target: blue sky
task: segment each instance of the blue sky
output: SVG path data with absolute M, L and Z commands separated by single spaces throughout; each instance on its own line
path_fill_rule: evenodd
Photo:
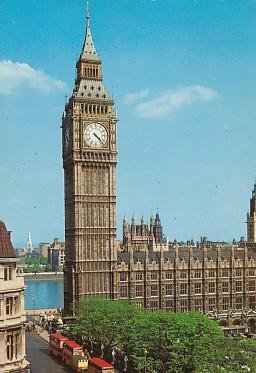
M 118 129 L 118 222 L 119 234 L 124 211 L 127 218 L 134 214 L 138 221 L 143 213 L 146 220 L 158 207 L 166 235 L 171 239 L 185 240 L 206 235 L 211 239 L 230 240 L 246 234 L 245 222 L 252 187 L 256 174 L 255 140 L 256 136 L 255 82 L 256 42 L 256 0 L 90 0 L 91 28 L 95 44 L 102 57 L 104 78 L 108 90 L 114 97 L 119 118 Z M 63 181 L 60 121 L 66 96 L 71 94 L 75 71 L 75 64 L 80 52 L 84 35 L 85 21 L 84 17 L 85 1 L 75 0 L 2 0 L 0 6 L 1 17 L 0 40 L 0 108 L 1 112 L 0 131 L 0 216 L 13 232 L 13 242 L 17 247 L 25 244 L 29 230 L 36 245 L 40 241 L 51 241 L 54 236 L 64 239 L 63 198 Z

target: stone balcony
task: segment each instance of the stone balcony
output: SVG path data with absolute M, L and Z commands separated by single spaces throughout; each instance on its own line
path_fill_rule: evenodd
M 24 311 L 13 315 L 4 316 L 6 315 L 4 315 L 0 317 L 0 329 L 5 328 L 10 328 L 16 326 L 20 326 L 26 321 L 26 317 L 25 316 Z
M 25 288 L 24 281 L 24 277 L 22 276 L 18 276 L 12 280 L 7 281 L 1 280 L 0 281 L 0 285 L 1 293 L 6 293 L 10 292 L 23 290 Z

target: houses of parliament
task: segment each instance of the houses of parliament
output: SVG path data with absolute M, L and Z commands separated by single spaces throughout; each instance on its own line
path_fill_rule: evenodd
M 117 153 L 117 117 L 113 99 L 108 93 L 103 81 L 102 70 L 102 62 L 93 42 L 90 25 L 90 16 L 87 12 L 85 36 L 81 52 L 76 65 L 76 76 L 73 91 L 65 106 L 62 121 L 63 162 L 65 186 L 65 231 L 66 259 L 64 271 L 64 303 L 66 312 L 70 314 L 72 304 L 82 298 L 95 296 L 113 299 L 129 299 L 141 306 L 152 310 L 159 309 L 176 312 L 185 312 L 190 310 L 201 311 L 215 319 L 226 329 L 248 328 L 255 331 L 256 327 L 256 184 L 253 189 L 247 221 L 248 234 L 246 239 L 231 243 L 208 241 L 205 236 L 198 242 L 168 242 L 164 236 L 159 213 L 146 223 L 142 218 L 138 225 L 133 217 L 130 222 L 123 220 L 123 239 L 120 243 L 116 237 L 116 175 Z

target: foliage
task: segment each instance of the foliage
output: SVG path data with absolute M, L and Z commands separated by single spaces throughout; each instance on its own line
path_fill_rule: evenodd
M 51 270 L 51 267 L 48 263 L 47 258 L 41 257 L 33 258 L 35 257 L 30 257 L 25 259 L 25 265 L 24 269 L 23 269 L 25 273 L 36 273 L 41 272 L 45 270 L 47 271 Z
M 52 271 L 52 266 L 48 263 L 45 268 L 46 271 L 49 272 L 47 271 Z
M 194 312 L 184 313 L 168 313 L 160 310 L 153 312 L 145 311 L 142 318 L 137 319 L 133 327 L 131 339 L 129 355 L 131 356 L 131 366 L 129 371 L 134 372 L 140 371 L 146 368 L 146 372 L 187 372 L 216 372 L 218 351 L 224 337 L 219 327 L 205 316 L 199 313 Z
M 111 351 L 115 350 L 115 362 L 124 361 L 124 355 L 128 356 L 128 371 L 132 373 L 142 371 L 152 372 L 180 373 L 178 372 L 216 373 L 219 362 L 219 352 L 224 340 L 223 333 L 214 321 L 209 320 L 206 316 L 196 312 L 184 313 L 169 313 L 161 310 L 152 312 L 141 309 L 135 305 L 125 301 L 117 301 L 97 299 L 83 300 L 75 304 L 75 311 L 76 319 L 69 325 L 69 336 L 81 341 L 93 355 L 104 356 L 107 360 L 112 361 Z
M 119 301 L 96 299 L 92 299 L 90 300 L 81 300 L 75 304 L 75 310 L 76 320 L 69 326 L 69 335 L 77 339 L 82 341 L 89 351 L 99 355 L 103 352 L 104 356 L 110 358 L 113 347 L 122 349 L 125 344 L 127 336 L 134 322 L 136 317 L 138 317 L 140 310 L 137 306 L 126 301 Z
M 217 324 L 200 313 L 195 312 L 181 313 L 170 313 L 159 310 L 153 312 L 138 308 L 137 306 L 126 301 L 118 301 L 97 299 L 83 300 L 75 304 L 75 311 L 76 319 L 69 326 L 69 336 L 78 340 L 94 355 L 103 357 L 111 362 L 113 358 L 111 353 L 115 348 L 115 362 L 121 372 L 124 367 L 124 355 L 128 356 L 128 372 L 167 373 L 235 373 L 256 372 L 256 340 L 250 339 L 225 339 L 221 330 Z
M 243 338 L 237 339 L 237 338 L 233 340 L 227 339 L 226 338 L 225 342 L 220 350 L 220 372 L 227 373 L 256 372 L 256 340 Z
M 36 265 L 34 264 L 41 265 L 47 265 L 48 261 L 47 258 L 41 257 L 36 257 L 38 258 L 32 257 L 30 257 L 25 259 L 25 264 L 30 265 Z

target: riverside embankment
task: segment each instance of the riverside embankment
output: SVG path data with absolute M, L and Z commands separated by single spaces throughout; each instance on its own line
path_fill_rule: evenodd
M 24 273 L 24 277 L 25 281 L 30 280 L 52 280 L 63 279 L 63 272 L 40 272 L 36 273 Z

